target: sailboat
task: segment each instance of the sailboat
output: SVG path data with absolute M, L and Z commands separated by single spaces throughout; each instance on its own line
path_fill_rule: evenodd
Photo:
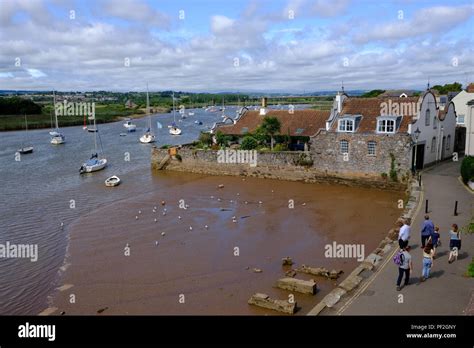
M 51 144 L 57 145 L 65 143 L 65 136 L 59 132 L 58 119 L 56 111 L 56 104 L 55 93 L 53 90 L 53 106 L 55 118 L 55 130 L 54 130 L 49 133 L 52 137 L 50 141 Z
M 105 158 L 99 158 L 97 150 L 97 132 L 94 132 L 94 148 L 95 150 L 90 159 L 84 163 L 83 164 L 79 170 L 80 174 L 87 173 L 89 173 L 97 171 L 104 169 L 107 165 L 107 159 Z M 92 117 L 93 117 L 94 123 L 94 129 L 97 129 L 96 125 L 95 112 Z
M 172 135 L 179 135 L 182 133 L 181 129 L 177 127 L 176 122 L 175 105 L 175 103 L 174 92 L 172 96 L 173 100 L 173 115 L 174 121 L 171 126 L 168 126 L 169 130 L 169 133 Z
M 31 146 L 24 146 L 23 142 L 22 141 L 22 146 L 19 150 L 18 148 L 18 153 L 23 154 L 28 154 L 33 152 L 33 147 Z M 26 115 L 25 113 L 25 128 L 26 140 L 28 140 L 28 127 Z
M 155 135 L 152 133 L 151 128 L 152 128 L 151 121 L 151 116 L 149 111 L 150 109 L 149 103 L 148 84 L 147 86 L 147 110 L 146 110 L 148 114 L 148 127 L 144 135 L 141 136 L 139 140 L 140 140 L 141 143 L 151 143 L 155 142 Z
M 195 113 L 193 111 L 189 111 L 188 114 L 190 116 L 194 116 Z M 192 103 L 191 105 L 191 109 L 194 109 L 194 105 Z

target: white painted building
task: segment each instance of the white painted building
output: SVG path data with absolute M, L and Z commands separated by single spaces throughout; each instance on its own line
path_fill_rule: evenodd
M 466 134 L 466 138 L 465 155 L 470 156 L 474 156 L 474 98 L 468 102 L 467 103 L 467 108 L 465 122 Z
M 474 151 L 471 146 L 471 148 L 469 148 L 474 142 L 472 131 L 470 132 L 469 130 L 472 125 L 472 119 L 469 119 L 469 113 L 470 109 L 467 103 L 474 99 L 474 85 L 472 82 L 467 88 L 456 95 L 452 100 L 455 105 L 456 112 L 457 116 L 457 126 L 461 128 L 458 135 L 464 143 L 463 145 L 464 151 L 466 155 L 474 155 Z
M 451 157 L 454 151 L 454 147 L 456 123 L 456 116 L 455 105 L 451 102 L 442 108 L 438 105 L 435 94 L 428 90 L 420 97 L 417 115 L 413 122 L 409 128 L 409 134 L 413 135 L 414 144 L 412 154 L 412 162 L 414 165 L 416 159 L 417 169 L 421 169 L 426 166 Z M 418 134 L 417 140 L 415 135 Z

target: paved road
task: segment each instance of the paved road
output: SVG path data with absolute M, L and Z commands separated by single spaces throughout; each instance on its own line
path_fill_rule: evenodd
M 397 266 L 390 260 L 368 287 L 340 314 L 345 315 L 451 315 L 474 314 L 474 278 L 468 278 L 464 276 L 468 265 L 474 254 L 474 235 L 462 235 L 462 248 L 457 262 L 448 265 L 449 243 L 448 233 L 452 223 L 456 223 L 460 226 L 464 226 L 474 212 L 473 206 L 474 196 L 458 181 L 460 162 L 445 162 L 424 172 L 422 176 L 424 188 L 424 199 L 429 199 L 429 213 L 434 223 L 440 227 L 442 246 L 438 248 L 430 279 L 420 284 L 422 265 L 422 257 L 420 231 L 424 215 L 424 205 L 419 211 L 412 225 L 410 244 L 412 248 L 412 253 L 414 270 L 411 276 L 410 284 L 399 292 L 396 290 Z M 453 215 L 455 199 L 459 201 L 458 216 Z M 399 294 L 403 295 L 403 302 L 399 303 L 400 299 Z

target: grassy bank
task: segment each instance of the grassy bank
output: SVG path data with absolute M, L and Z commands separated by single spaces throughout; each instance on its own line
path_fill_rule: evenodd
M 132 118 L 137 118 L 145 116 L 145 110 L 138 108 L 133 108 L 129 109 L 117 104 L 111 104 L 107 105 L 96 105 L 96 120 L 97 124 L 115 122 L 127 117 Z M 41 114 L 27 115 L 28 125 L 29 129 L 51 128 L 51 121 L 52 107 L 47 106 L 43 108 Z M 0 115 L 0 131 L 20 130 L 25 128 L 24 115 Z M 58 118 L 60 127 L 75 126 L 84 124 L 84 116 L 60 116 Z M 154 107 L 156 113 L 164 113 L 169 112 L 169 108 L 165 107 Z

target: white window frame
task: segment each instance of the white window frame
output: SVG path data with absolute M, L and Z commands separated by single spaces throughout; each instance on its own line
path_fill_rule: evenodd
M 347 118 L 343 118 L 338 120 L 338 132 L 354 133 L 353 132 L 355 131 L 355 119 Z M 351 130 L 348 129 L 349 124 L 351 124 Z
M 396 130 L 396 119 L 392 118 L 379 118 L 381 119 L 377 119 L 377 130 L 376 128 L 377 133 L 386 134 L 395 134 Z M 388 131 L 388 127 L 389 127 L 388 123 L 389 121 L 392 122 L 393 128 L 393 130 L 392 131 Z
M 464 125 L 465 123 L 465 115 L 463 114 L 457 114 L 456 123 L 460 125 Z M 462 118 L 462 122 L 461 120 Z
M 436 137 L 433 137 L 431 141 L 431 153 L 435 153 L 436 147 Z
M 377 150 L 376 151 L 377 143 L 377 142 L 372 140 L 367 142 L 367 152 L 368 156 L 376 156 Z M 371 153 L 371 144 L 373 144 L 373 153 Z
M 349 141 L 345 139 L 343 139 L 339 141 L 339 150 L 340 154 L 344 154 L 349 153 Z M 347 145 L 347 151 L 343 151 L 343 143 L 344 141 Z

